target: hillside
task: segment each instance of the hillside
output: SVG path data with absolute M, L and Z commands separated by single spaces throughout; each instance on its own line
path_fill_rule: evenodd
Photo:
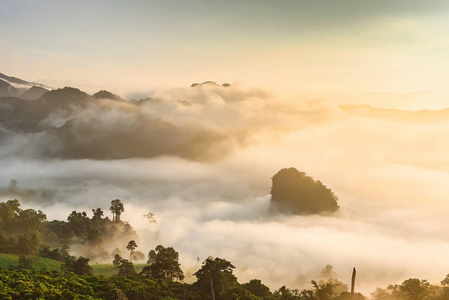
M 96 276 L 100 276 L 102 275 L 108 277 L 114 276 L 118 275 L 118 269 L 114 268 L 113 264 L 93 264 L 89 266 L 91 266 L 93 270 L 93 275 Z M 134 269 L 139 273 L 143 268 L 146 264 L 134 264 Z
M 39 257 L 34 257 L 33 262 L 32 269 L 37 270 L 60 271 L 61 267 L 61 263 L 58 261 L 50 259 Z M 118 270 L 114 268 L 113 264 L 92 264 L 93 274 L 95 276 L 104 276 L 109 277 L 118 275 Z M 0 253 L 0 268 L 6 269 L 15 268 L 19 265 L 19 255 L 12 254 L 8 254 Z M 135 272 L 140 272 L 146 264 L 134 264 Z
M 61 263 L 58 261 L 50 259 L 38 257 L 33 257 L 33 263 L 32 268 L 37 270 L 60 271 L 61 267 Z M 18 267 L 19 263 L 19 255 L 11 254 L 6 254 L 0 253 L 0 268 L 6 269 Z

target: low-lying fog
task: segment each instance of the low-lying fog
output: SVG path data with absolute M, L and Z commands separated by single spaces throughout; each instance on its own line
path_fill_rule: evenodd
M 19 198 L 23 206 L 43 209 L 49 219 L 65 219 L 72 210 L 91 212 L 91 208 L 102 207 L 108 217 L 110 201 L 119 197 L 126 207 L 121 219 L 129 221 L 139 234 L 138 250 L 146 254 L 158 244 L 174 247 L 178 251 L 187 282 L 195 280 L 190 276 L 208 256 L 225 258 L 236 266 L 235 273 L 241 283 L 258 277 L 273 290 L 283 286 L 300 289 L 308 287 L 310 280 L 317 279 L 326 264 L 332 264 L 339 279 L 349 284 L 353 266 L 357 269 L 357 289 L 367 296 L 376 288 L 415 277 L 437 283 L 449 273 L 449 237 L 447 212 L 449 207 L 449 112 L 381 109 L 375 106 L 342 106 L 331 99 L 282 99 L 266 91 L 239 87 L 199 86 L 191 88 L 170 90 L 150 95 L 156 101 L 140 104 L 104 100 L 100 106 L 87 106 L 69 111 L 55 111 L 39 124 L 42 130 L 15 131 L 8 129 L 0 142 L 0 200 Z M 303 216 L 269 215 L 271 178 L 279 169 L 293 166 L 327 185 L 339 198 L 340 211 L 330 216 Z M 12 178 L 17 180 L 19 191 L 34 190 L 34 195 L 10 195 L 7 188 Z M 70 139 L 47 129 L 50 123 L 58 129 L 70 119 Z M 157 224 L 150 224 L 142 215 L 148 212 L 154 212 Z M 68 150 L 71 146 L 83 149 L 84 156 L 76 157 Z M 146 151 L 152 155 L 139 155 Z

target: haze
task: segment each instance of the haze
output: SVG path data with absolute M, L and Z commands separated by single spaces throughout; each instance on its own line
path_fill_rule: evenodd
M 126 205 L 122 220 L 129 220 L 141 238 L 139 250 L 146 252 L 160 244 L 179 250 L 182 267 L 188 276 L 197 269 L 197 258 L 222 257 L 232 262 L 240 282 L 258 277 L 273 290 L 285 285 L 291 288 L 304 288 L 330 263 L 341 280 L 348 284 L 353 266 L 358 269 L 358 287 L 366 296 L 376 288 L 417 276 L 438 284 L 449 271 L 446 257 L 449 250 L 448 211 L 449 150 L 447 89 L 449 41 L 445 32 L 449 18 L 449 4 L 444 1 L 349 1 L 190 1 L 136 1 L 129 3 L 114 1 L 1 1 L 0 6 L 0 72 L 57 88 L 70 85 L 90 94 L 106 89 L 130 101 L 150 97 L 158 100 L 138 107 L 130 102 L 120 103 L 105 99 L 98 105 L 88 105 L 69 114 L 56 110 L 38 126 L 59 126 L 72 119 L 72 130 L 89 129 L 87 138 L 99 144 L 82 155 L 57 149 L 73 149 L 67 141 L 38 131 L 18 132 L 0 141 L 0 201 L 21 196 L 8 194 L 7 188 L 11 179 L 16 179 L 21 190 L 47 191 L 46 196 L 22 197 L 23 205 L 43 208 L 49 219 L 64 218 L 73 210 L 107 209 L 111 200 L 118 198 Z M 269 215 L 271 178 L 279 169 L 294 167 L 323 182 L 338 196 L 340 209 L 337 214 L 304 216 Z M 207 85 L 189 87 L 193 83 L 208 80 L 231 83 L 230 87 Z M 125 138 L 128 151 L 117 154 L 112 150 L 121 147 L 128 128 L 135 130 Z M 154 212 L 158 225 L 150 224 L 141 216 L 147 212 Z M 168 123 L 173 130 L 167 132 L 163 125 Z

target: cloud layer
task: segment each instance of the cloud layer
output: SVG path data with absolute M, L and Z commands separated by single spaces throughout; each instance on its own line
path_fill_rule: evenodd
M 236 273 L 241 282 L 257 277 L 274 289 L 284 285 L 300 289 L 306 287 L 310 279 L 318 279 L 321 268 L 330 263 L 340 278 L 348 284 L 352 267 L 357 267 L 360 288 L 365 294 L 389 283 L 399 283 L 410 277 L 426 278 L 436 283 L 449 272 L 445 257 L 449 248 L 446 217 L 449 171 L 447 131 L 449 124 L 444 118 L 445 111 L 405 111 L 368 107 L 340 107 L 327 100 L 308 102 L 300 98 L 284 100 L 264 91 L 233 86 L 229 88 L 203 86 L 192 88 L 167 90 L 152 94 L 150 99 L 139 101 L 95 99 L 88 95 L 74 103 L 68 98 L 61 102 L 47 98 L 48 108 L 28 111 L 26 104 L 14 99 L 1 99 L 2 129 L 0 156 L 0 172 L 1 199 L 21 198 L 25 206 L 40 206 L 50 217 L 64 219 L 74 209 L 88 211 L 99 206 L 107 210 L 112 199 L 120 198 L 125 204 L 124 218 L 138 229 L 141 240 L 138 251 L 147 252 L 159 243 L 179 250 L 183 268 L 190 275 L 197 269 L 197 256 L 202 261 L 210 255 L 226 258 L 237 266 Z M 271 178 L 279 169 L 294 167 L 321 181 L 335 192 L 339 199 L 340 212 L 331 216 L 285 216 L 268 214 Z M 158 225 L 149 225 L 142 216 L 149 211 L 154 212 Z M 13 193 L 6 188 L 11 179 L 17 179 L 19 190 Z

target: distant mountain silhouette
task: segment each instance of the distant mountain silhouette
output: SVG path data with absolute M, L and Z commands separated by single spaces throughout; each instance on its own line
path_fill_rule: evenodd
M 9 83 L 5 81 L 0 79 L 0 97 L 16 97 L 20 95 L 21 94 L 21 90 L 16 88 Z
M 24 92 L 20 97 L 21 99 L 28 100 L 35 100 L 39 99 L 42 95 L 49 91 L 49 90 L 46 89 L 38 86 L 34 86 Z
M 202 83 L 194 83 L 190 86 L 193 87 L 210 86 L 220 87 L 221 86 L 220 85 L 213 81 L 206 81 Z M 227 87 L 232 86 L 228 83 L 225 83 L 221 85 L 223 87 Z
M 43 105 L 48 104 L 46 105 L 51 105 L 53 109 L 57 108 L 66 107 L 74 104 L 79 105 L 85 105 L 88 101 L 92 100 L 92 97 L 86 93 L 76 88 L 68 87 L 63 87 L 65 88 L 50 91 L 42 95 L 42 97 L 38 99 Z
M 30 86 L 37 86 L 47 88 L 49 87 L 42 84 L 34 82 L 30 82 L 14 77 L 6 75 L 2 73 L 0 73 L 0 79 L 2 79 L 11 83 Z
M 105 99 L 109 99 L 121 101 L 125 101 L 124 99 L 117 95 L 105 90 L 100 90 L 100 91 L 94 94 L 93 96 L 94 98 Z
M 20 99 L 16 97 L 4 97 L 0 99 L 0 124 L 3 128 L 14 131 L 25 132 L 37 132 L 46 128 L 46 125 L 41 123 L 44 120 L 53 112 L 57 110 L 64 111 L 68 116 L 72 112 L 78 109 L 87 107 L 89 103 L 94 103 L 93 98 L 78 89 L 66 87 L 65 88 L 46 92 L 39 99 L 31 101 Z
M 24 139 L 28 139 L 34 149 L 30 152 L 34 155 L 44 157 L 58 157 L 62 159 L 93 159 L 104 160 L 137 157 L 175 156 L 187 159 L 205 161 L 221 157 L 232 150 L 234 143 L 232 137 L 218 130 L 214 130 L 204 126 L 193 124 L 177 124 L 158 115 L 148 113 L 144 106 L 163 104 L 163 99 L 148 99 L 141 101 L 126 101 L 107 91 L 101 91 L 92 96 L 78 89 L 70 87 L 45 92 L 39 99 L 30 101 L 14 97 L 0 97 L 0 141 L 20 133 Z M 189 102 L 179 100 L 172 102 L 184 106 L 189 106 Z M 104 97 L 117 100 L 109 101 L 98 101 Z M 4 89 L 10 88 L 9 84 L 4 82 Z

